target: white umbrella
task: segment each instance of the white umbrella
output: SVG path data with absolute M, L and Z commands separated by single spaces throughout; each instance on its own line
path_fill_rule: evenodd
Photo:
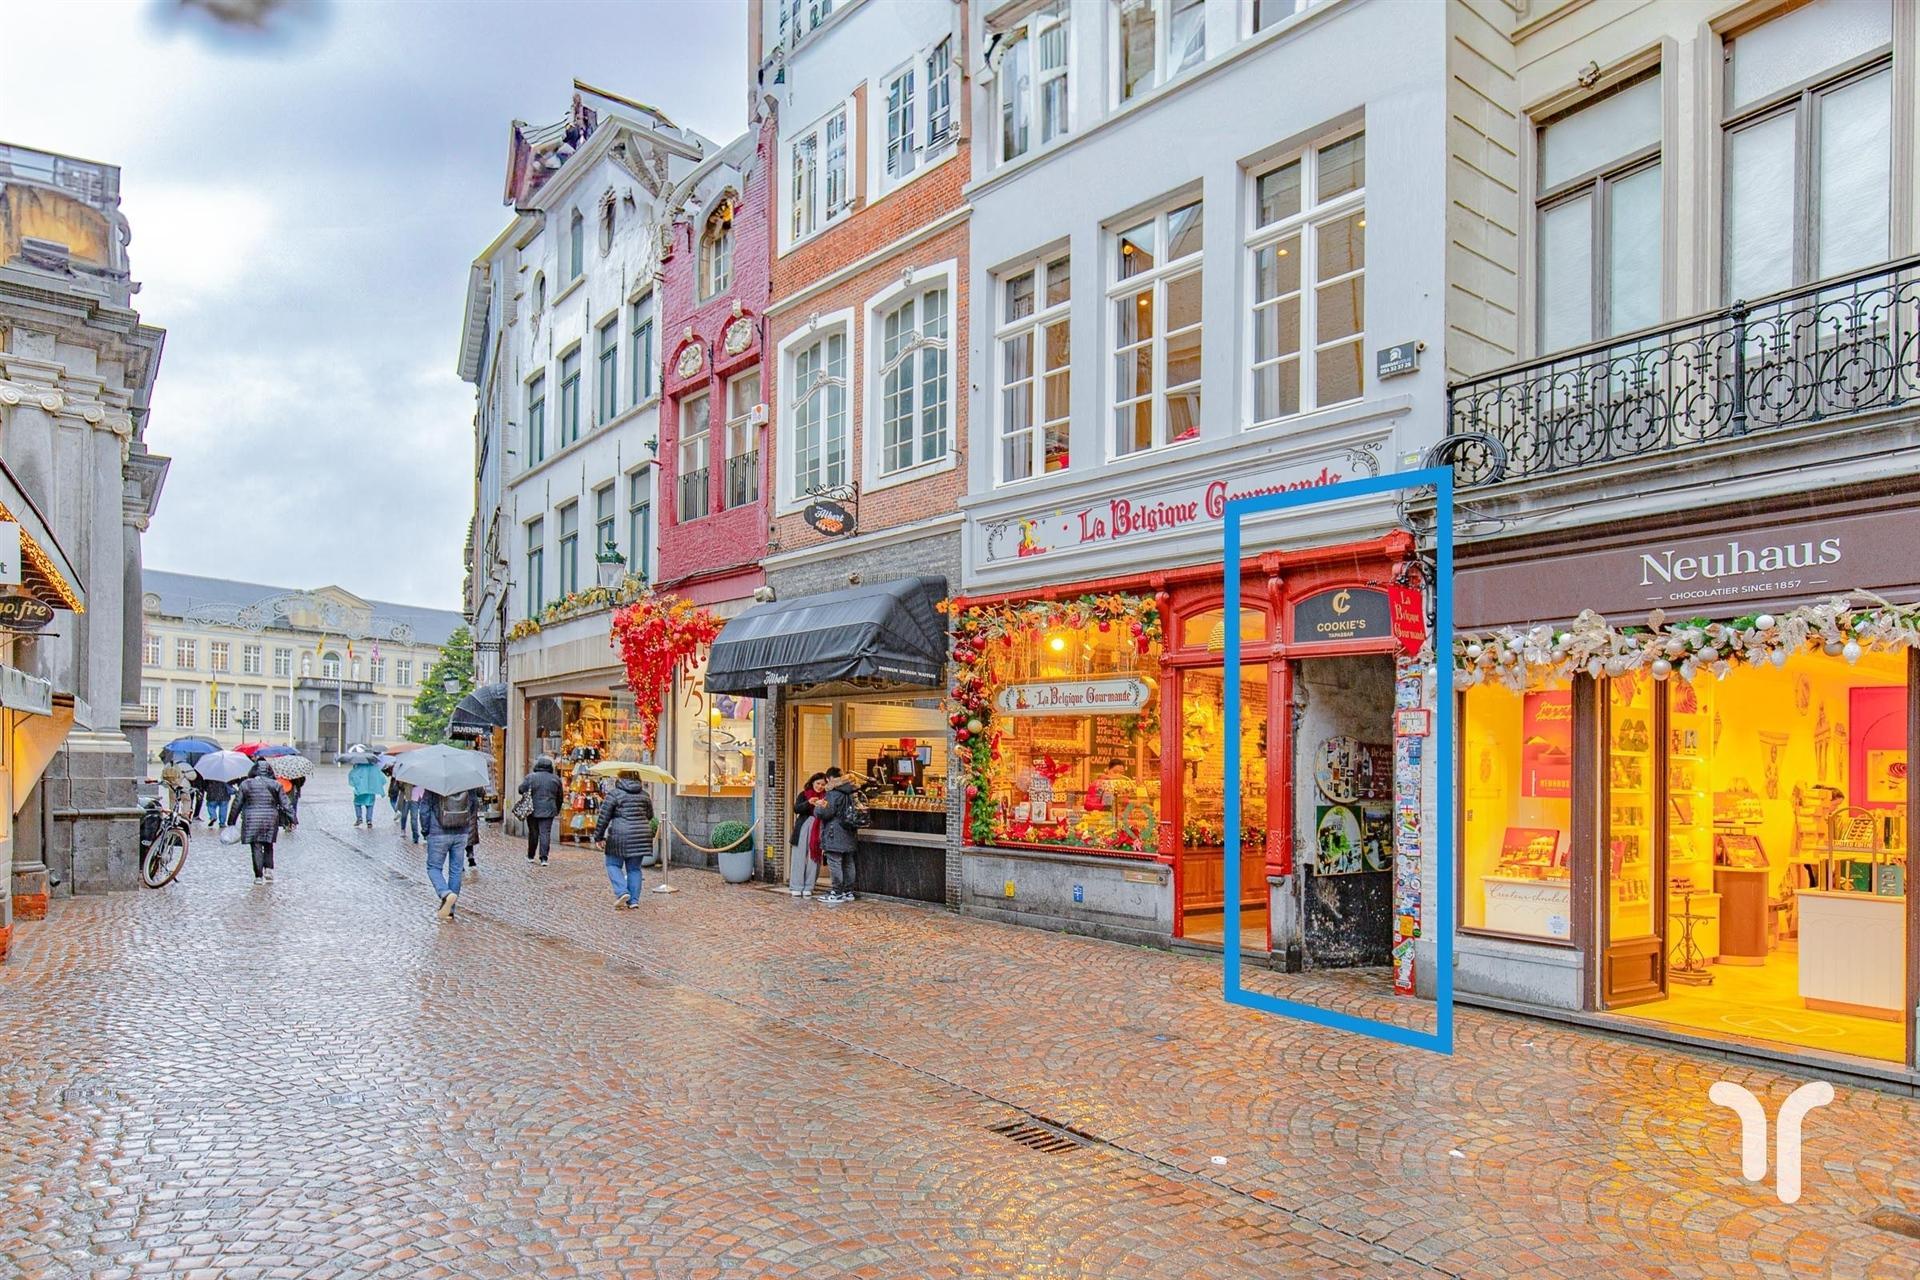
M 485 789 L 490 783 L 490 757 L 481 753 L 436 744 L 398 757 L 393 769 L 393 776 L 402 783 L 421 787 L 430 794 L 451 795 L 474 789 Z
M 221 751 L 203 756 L 196 762 L 195 771 L 202 777 L 211 781 L 231 782 L 247 776 L 253 768 L 253 760 L 242 753 L 230 751 Z
M 309 776 L 313 771 L 314 766 L 308 758 L 297 755 L 274 757 L 267 762 L 276 777 L 290 780 Z

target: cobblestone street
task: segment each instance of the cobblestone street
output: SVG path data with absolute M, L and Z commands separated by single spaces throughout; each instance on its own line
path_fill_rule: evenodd
M 8 1277 L 981 1276 L 1916 1276 L 1920 1243 L 1865 1223 L 1876 1208 L 1920 1212 L 1920 1101 L 1846 1087 L 1807 1123 L 1805 1198 L 1790 1207 L 1738 1175 L 1737 1122 L 1705 1099 L 1714 1079 L 1737 1079 L 1773 1108 L 1800 1080 L 1516 1018 L 1465 1012 L 1452 1061 L 1224 1007 L 1210 963 L 867 901 L 836 910 L 685 869 L 634 913 L 613 913 L 597 852 L 566 850 L 543 872 L 491 835 L 452 925 L 435 920 L 420 855 L 383 812 L 372 832 L 354 829 L 342 783 L 323 770 L 270 888 L 254 888 L 242 852 L 199 835 L 182 881 L 162 891 L 59 901 L 48 922 L 23 926 L 1 977 L 0 1275 Z M 1292 990 L 1358 1008 L 1378 998 L 1353 982 L 1320 979 Z M 1037 1151 L 994 1129 L 1039 1120 L 1077 1137 Z

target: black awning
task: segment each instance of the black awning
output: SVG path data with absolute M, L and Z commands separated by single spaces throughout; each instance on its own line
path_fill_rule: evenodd
M 507 724 L 507 692 L 504 682 L 474 688 L 456 706 L 450 716 L 450 728 L 483 730 L 493 728 L 504 728 Z
M 771 688 L 865 679 L 925 688 L 942 687 L 947 653 L 946 624 L 937 607 L 948 591 L 945 578 L 917 576 L 758 605 L 727 622 L 711 649 L 705 683 L 709 692 L 762 696 Z

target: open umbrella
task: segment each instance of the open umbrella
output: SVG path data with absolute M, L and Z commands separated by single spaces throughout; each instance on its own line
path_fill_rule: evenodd
M 275 776 L 284 779 L 304 778 L 312 773 L 314 767 L 312 761 L 305 757 L 296 754 L 270 757 L 269 764 Z
M 211 781 L 231 782 L 247 776 L 251 771 L 254 763 L 249 757 L 236 751 L 218 751 L 200 757 L 194 764 L 195 771 L 202 777 Z
M 481 753 L 441 745 L 425 746 L 398 759 L 393 770 L 393 776 L 402 783 L 421 787 L 428 792 L 440 795 L 452 795 L 475 789 L 483 789 L 490 785 L 490 757 Z
M 374 754 L 373 749 L 366 744 L 362 743 L 357 743 L 347 747 L 345 754 L 361 753 Z
M 238 753 L 251 757 L 269 745 L 263 742 L 254 742 L 237 745 L 233 750 Z
M 378 763 L 381 757 L 375 753 L 364 748 L 355 748 L 336 756 L 336 763 L 349 766 L 353 766 L 369 763 Z
M 508 725 L 507 692 L 505 683 L 494 683 L 473 689 L 457 703 L 450 716 L 450 727 L 482 731 L 494 728 L 504 728 Z
M 255 759 L 269 759 L 292 756 L 299 754 L 296 748 L 286 745 L 271 745 L 260 748 L 253 754 Z
M 412 742 L 403 742 L 387 748 L 384 754 L 396 756 L 425 748 L 428 744 Z
M 676 780 L 669 772 L 655 765 L 637 762 L 617 761 L 605 761 L 590 765 L 588 772 L 595 776 L 615 776 L 630 772 L 636 774 L 642 781 L 672 785 Z
M 194 737 L 181 737 L 171 741 L 162 748 L 162 757 L 174 761 L 190 763 L 201 757 L 222 750 L 217 744 L 207 740 Z

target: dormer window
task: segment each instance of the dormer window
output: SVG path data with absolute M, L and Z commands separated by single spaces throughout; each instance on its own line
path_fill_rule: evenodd
M 733 227 L 733 201 L 727 198 L 709 217 L 701 239 L 699 257 L 700 294 L 703 300 L 717 296 L 731 287 L 732 279 Z

